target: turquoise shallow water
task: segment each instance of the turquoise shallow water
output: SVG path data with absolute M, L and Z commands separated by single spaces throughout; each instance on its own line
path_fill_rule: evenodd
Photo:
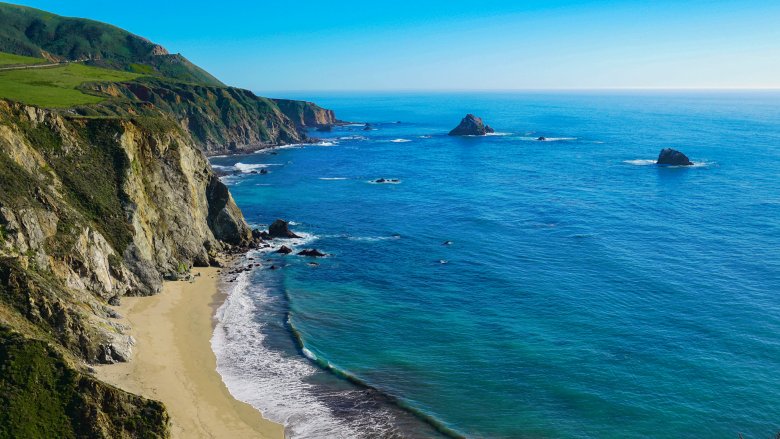
M 444 432 L 472 437 L 520 438 L 529 437 L 722 437 L 769 438 L 780 428 L 780 93 L 670 93 L 308 95 L 346 120 L 368 121 L 377 129 L 365 132 L 362 126 L 344 127 L 323 135 L 319 145 L 213 160 L 214 165 L 246 171 L 225 179 L 249 221 L 259 226 L 284 217 L 307 236 L 297 247 L 315 247 L 332 255 L 314 266 L 297 256 L 251 255 L 282 270 L 258 269 L 229 284 L 234 293 L 221 312 L 214 344 L 221 372 L 232 391 L 276 420 L 287 422 L 292 437 L 434 437 Z M 482 116 L 500 135 L 482 138 L 452 138 L 445 135 L 468 111 Z M 662 147 L 681 148 L 697 165 L 690 168 L 660 168 L 650 164 Z M 400 184 L 370 184 L 380 177 L 400 179 Z M 270 174 L 251 174 L 263 164 Z M 356 386 L 339 375 L 372 387 Z

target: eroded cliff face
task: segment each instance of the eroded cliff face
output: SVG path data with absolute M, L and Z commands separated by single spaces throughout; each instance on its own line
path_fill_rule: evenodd
M 194 265 L 206 266 L 226 244 L 243 245 L 252 239 L 251 232 L 226 188 L 214 175 L 204 155 L 177 123 L 164 117 L 131 119 L 67 117 L 52 111 L 0 101 L 0 287 L 0 322 L 8 324 L 22 322 L 37 333 L 60 344 L 77 357 L 92 363 L 123 361 L 129 357 L 134 340 L 124 334 L 124 328 L 113 320 L 114 313 L 105 302 L 116 296 L 153 294 L 160 291 L 163 275 L 184 272 Z
M 175 82 L 160 79 L 142 78 L 136 81 L 124 83 L 98 83 L 82 85 L 81 89 L 86 92 L 112 98 L 101 105 L 81 107 L 74 110 L 83 116 L 134 116 L 162 112 L 174 118 L 182 129 L 188 133 L 196 145 L 208 155 L 229 154 L 250 152 L 278 145 L 309 142 L 307 129 L 339 123 L 332 111 L 324 109 L 311 102 L 269 99 L 257 96 L 249 90 L 230 87 L 223 87 Z

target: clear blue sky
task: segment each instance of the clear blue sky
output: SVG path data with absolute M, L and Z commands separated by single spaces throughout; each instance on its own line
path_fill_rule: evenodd
M 227 83 L 257 91 L 330 90 L 635 88 L 780 88 L 780 0 L 607 1 L 495 1 L 489 0 L 377 1 L 207 1 L 135 0 L 131 2 L 96 0 L 31 0 L 17 2 L 63 15 L 86 17 L 114 24 L 180 52 Z

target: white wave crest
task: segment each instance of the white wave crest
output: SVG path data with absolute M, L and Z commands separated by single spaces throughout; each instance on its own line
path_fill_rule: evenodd
M 406 143 L 411 142 L 413 141 L 409 139 L 400 138 L 396 139 L 390 140 L 391 143 Z
M 656 160 L 643 159 L 636 159 L 634 160 L 625 160 L 624 163 L 639 166 L 643 166 L 654 165 L 656 164 Z
M 512 134 L 513 133 L 505 132 L 494 132 L 492 133 L 486 133 L 486 136 L 511 136 Z
M 332 181 L 348 180 L 348 178 L 344 177 L 320 177 L 319 180 Z
M 225 301 L 216 312 L 217 323 L 211 341 L 212 348 L 217 358 L 217 369 L 230 392 L 234 397 L 251 405 L 262 412 L 265 417 L 286 425 L 286 437 L 307 438 L 327 437 L 338 438 L 360 437 L 360 433 L 335 416 L 330 409 L 317 396 L 315 387 L 307 379 L 318 371 L 309 361 L 302 357 L 286 355 L 265 346 L 264 323 L 258 323 L 255 316 L 279 299 L 272 296 L 262 287 L 254 286 L 250 289 L 249 272 L 240 275 Z

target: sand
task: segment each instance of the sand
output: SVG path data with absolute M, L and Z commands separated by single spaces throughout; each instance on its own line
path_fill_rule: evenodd
M 193 282 L 167 282 L 162 293 L 151 297 L 133 298 L 125 297 L 117 311 L 125 317 L 120 321 L 131 326 L 130 334 L 136 339 L 135 352 L 131 362 L 95 367 L 98 378 L 127 391 L 164 402 L 171 417 L 171 434 L 175 438 L 284 438 L 283 426 L 264 419 L 260 413 L 249 405 L 238 401 L 232 397 L 216 371 L 216 360 L 210 344 L 213 328 L 213 312 L 225 298 L 218 290 L 218 274 L 215 268 L 197 269 L 201 275 Z

